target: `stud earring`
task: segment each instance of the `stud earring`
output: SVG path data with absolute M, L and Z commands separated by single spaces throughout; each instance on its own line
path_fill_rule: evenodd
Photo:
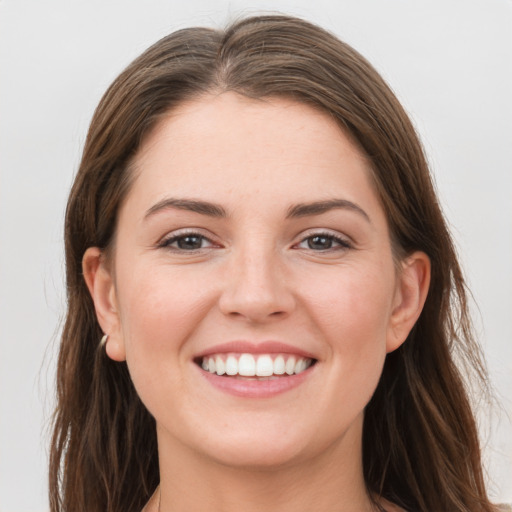
M 99 343 L 100 348 L 103 348 L 106 344 L 108 338 L 108 334 L 104 334 L 100 341 L 100 345 Z

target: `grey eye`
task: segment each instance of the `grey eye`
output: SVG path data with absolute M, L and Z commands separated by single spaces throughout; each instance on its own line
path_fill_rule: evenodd
M 332 234 L 324 233 L 317 233 L 319 234 L 314 234 L 303 239 L 298 245 L 299 248 L 318 252 L 336 250 L 342 250 L 351 248 L 351 244 L 344 239 Z
M 307 244 L 309 249 L 316 250 L 324 250 L 331 249 L 334 241 L 334 237 L 330 236 L 322 235 L 315 235 L 307 239 Z
M 161 243 L 159 247 L 167 248 L 176 251 L 190 252 L 207 248 L 213 245 L 209 239 L 202 235 L 195 233 L 185 233 L 183 234 L 178 234 L 169 238 Z
M 183 250 L 196 250 L 202 248 L 205 238 L 199 235 L 182 235 L 184 236 L 177 237 L 174 242 L 176 247 Z

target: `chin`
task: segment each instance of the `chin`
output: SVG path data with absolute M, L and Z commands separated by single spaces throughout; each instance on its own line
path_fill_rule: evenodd
M 216 450 L 216 453 L 211 453 L 210 458 L 214 460 L 219 464 L 233 468 L 260 471 L 265 471 L 281 469 L 295 464 L 306 456 L 298 446 L 283 446 L 281 441 L 259 443 L 253 439 L 251 443 L 234 443 L 222 450 Z
M 202 445 L 203 452 L 206 456 L 222 465 L 235 468 L 267 471 L 275 469 L 282 469 L 313 460 L 329 452 L 333 446 L 337 444 L 338 436 L 332 436 L 332 432 L 320 432 L 316 423 L 309 426 L 311 428 L 297 428 L 283 421 L 278 425 L 261 422 L 254 424 L 249 428 L 233 428 L 223 433 L 222 437 L 210 434 L 208 445 Z

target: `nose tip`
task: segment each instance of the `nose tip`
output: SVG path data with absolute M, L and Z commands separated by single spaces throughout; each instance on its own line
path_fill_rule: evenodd
M 238 292 L 239 297 L 227 304 L 224 300 L 221 308 L 226 315 L 233 317 L 241 317 L 253 322 L 263 322 L 267 320 L 281 318 L 287 315 L 287 309 L 273 300 L 265 300 L 260 296 L 256 296 L 252 294 L 248 294 L 241 298 L 241 292 Z
M 242 318 L 252 322 L 263 322 L 286 317 L 295 308 L 295 301 L 291 289 L 281 266 L 269 258 L 264 258 L 257 261 L 253 257 L 237 265 L 232 265 L 219 302 L 221 311 L 227 316 Z

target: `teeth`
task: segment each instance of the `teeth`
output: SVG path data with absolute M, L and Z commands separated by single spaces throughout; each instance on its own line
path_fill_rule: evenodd
M 296 362 L 295 357 L 292 356 L 286 361 L 285 370 L 288 375 L 292 375 L 294 373 L 295 369 L 295 364 Z
M 285 361 L 283 357 L 283 356 L 278 355 L 275 360 L 273 364 L 274 368 L 274 374 L 279 375 L 283 375 L 285 372 Z
M 306 370 L 312 363 L 312 359 L 293 356 L 283 355 L 278 355 L 274 357 L 268 354 L 264 354 L 256 356 L 245 352 L 244 354 L 236 355 L 231 354 L 226 357 L 220 355 L 204 357 L 201 362 L 201 367 L 206 371 L 220 375 L 225 375 L 232 376 L 239 375 L 245 377 L 257 377 L 266 378 L 285 374 L 289 375 L 298 374 Z
M 226 372 L 224 360 L 219 356 L 217 356 L 215 360 L 216 368 L 216 372 L 218 375 L 222 375 Z
M 238 373 L 238 363 L 237 359 L 233 356 L 228 356 L 227 360 L 226 361 L 226 374 L 231 376 L 239 374 Z
M 261 377 L 273 375 L 274 371 L 273 365 L 273 361 L 269 355 L 263 355 L 258 357 L 257 361 L 256 370 L 256 375 Z
M 306 363 L 304 359 L 300 359 L 296 362 L 295 369 L 296 370 L 294 370 L 296 374 L 300 373 L 306 369 Z
M 256 363 L 253 356 L 250 354 L 242 354 L 238 362 L 238 371 L 239 375 L 244 376 L 256 376 Z

